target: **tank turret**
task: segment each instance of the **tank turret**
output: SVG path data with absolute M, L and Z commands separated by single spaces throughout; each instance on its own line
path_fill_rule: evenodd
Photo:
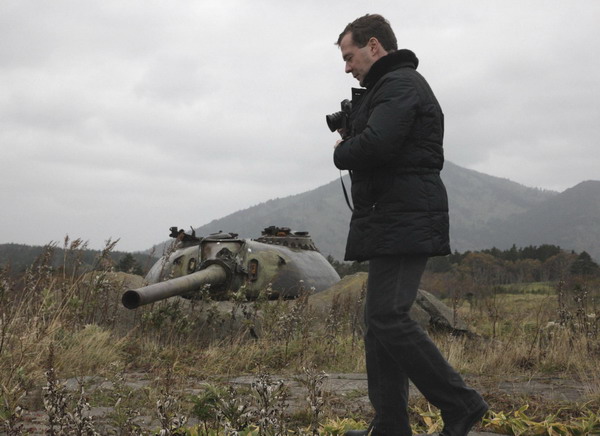
M 131 309 L 176 295 L 191 298 L 200 297 L 202 288 L 207 288 L 212 299 L 226 299 L 230 292 L 243 289 L 248 299 L 256 299 L 262 290 L 270 289 L 270 298 L 295 298 L 305 289 L 312 289 L 316 292 L 323 291 L 339 281 L 340 277 L 323 255 L 318 251 L 308 232 L 293 231 L 288 228 L 272 226 L 264 229 L 261 236 L 255 239 L 240 239 L 236 233 L 217 232 L 204 238 L 196 237 L 195 233 L 189 234 L 172 227 L 170 236 L 176 239 L 173 251 L 156 262 L 146 276 L 148 286 L 126 291 L 122 297 L 123 306 Z

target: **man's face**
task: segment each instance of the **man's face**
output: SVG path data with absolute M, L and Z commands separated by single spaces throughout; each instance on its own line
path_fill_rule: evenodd
M 372 65 L 377 59 L 376 55 L 374 55 L 371 44 L 367 43 L 365 47 L 359 48 L 353 41 L 351 32 L 347 32 L 340 42 L 340 47 L 343 59 L 345 63 L 345 72 L 350 73 L 358 80 L 361 85 Z

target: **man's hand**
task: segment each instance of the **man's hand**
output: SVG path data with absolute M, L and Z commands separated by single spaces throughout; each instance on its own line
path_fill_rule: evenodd
M 341 129 L 337 129 L 337 131 L 340 135 L 343 138 L 338 140 L 337 140 L 334 146 L 334 149 L 344 141 L 346 137 L 347 133 L 347 129 L 345 128 L 339 128 Z

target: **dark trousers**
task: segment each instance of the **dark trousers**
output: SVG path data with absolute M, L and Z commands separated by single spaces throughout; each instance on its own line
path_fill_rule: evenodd
M 376 413 L 373 435 L 404 436 L 412 434 L 407 413 L 408 399 L 408 383 L 410 379 L 429 402 L 440 409 L 445 420 L 458 417 L 480 406 L 484 400 L 476 391 L 466 386 L 462 378 L 449 364 L 429 337 L 418 324 L 410 318 L 409 311 L 415 299 L 421 278 L 427 262 L 427 256 L 376 257 L 369 261 L 369 273 L 365 312 L 366 333 L 365 342 L 369 397 Z

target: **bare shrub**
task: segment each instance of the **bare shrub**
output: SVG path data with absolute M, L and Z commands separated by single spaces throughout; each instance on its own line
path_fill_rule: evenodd
M 315 368 L 305 367 L 303 369 L 303 376 L 295 378 L 307 389 L 307 397 L 306 397 L 311 415 L 310 429 L 313 435 L 319 435 L 320 418 L 323 412 L 323 407 L 325 403 L 323 391 L 323 381 L 328 377 L 326 373 L 322 371 L 317 371 Z
M 56 379 L 54 367 L 54 352 L 51 345 L 48 355 L 46 375 L 47 383 L 43 390 L 43 396 L 44 406 L 48 419 L 48 429 L 47 434 L 50 436 L 75 435 L 80 436 L 98 436 L 92 418 L 86 413 L 91 409 L 82 387 L 80 385 L 80 394 L 74 405 L 72 396 L 67 391 L 64 385 Z

